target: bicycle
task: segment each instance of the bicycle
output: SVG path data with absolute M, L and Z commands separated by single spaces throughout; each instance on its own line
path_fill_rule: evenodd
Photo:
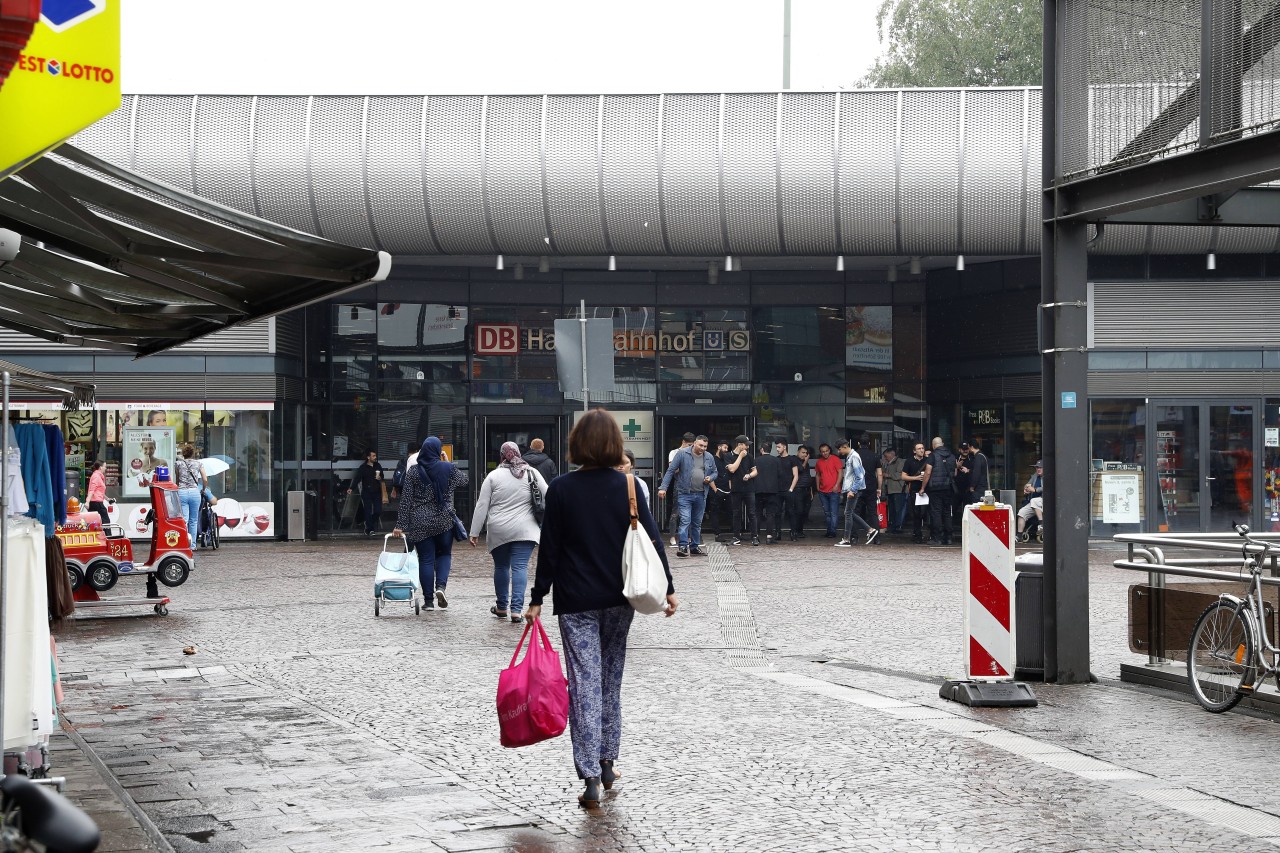
M 1234 528 L 1244 540 L 1242 574 L 1247 569 L 1250 574 L 1250 591 L 1244 599 L 1224 593 L 1200 615 L 1193 630 L 1187 658 L 1188 678 L 1194 696 L 1202 708 L 1213 713 L 1225 712 L 1236 706 L 1244 696 L 1252 693 L 1259 682 L 1274 675 L 1280 685 L 1280 649 L 1272 643 L 1268 635 L 1262 608 L 1261 567 L 1277 548 L 1276 544 L 1251 537 L 1248 525 L 1234 524 Z
M 98 848 L 101 838 L 100 831 L 91 818 L 49 786 L 32 781 L 21 775 L 9 775 L 0 780 L 0 851 L 41 851 L 48 853 L 91 853 Z
M 219 549 L 219 541 L 218 519 L 207 496 L 202 493 L 198 514 L 197 533 L 198 544 L 205 548 Z M 197 543 L 192 543 L 193 549 Z

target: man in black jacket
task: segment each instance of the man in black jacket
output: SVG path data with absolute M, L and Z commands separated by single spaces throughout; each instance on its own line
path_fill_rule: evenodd
M 556 463 L 545 453 L 544 441 L 540 438 L 534 438 L 529 444 L 529 451 L 522 455 L 525 462 L 534 467 L 543 477 L 546 482 L 550 483 L 558 474 Z
M 755 464 L 756 474 L 756 484 L 755 491 L 758 517 L 757 525 L 766 532 L 765 544 L 775 544 L 778 540 L 770 531 L 775 529 L 780 537 L 782 508 L 781 483 L 781 461 L 770 453 L 771 443 L 767 442 L 761 445 Z M 787 474 L 789 487 L 791 470 L 787 469 Z
M 367 538 L 371 537 L 378 529 L 382 504 L 383 468 L 377 460 L 377 451 L 371 450 L 367 453 L 365 461 L 357 470 L 353 478 L 348 494 L 355 488 L 359 487 Z
M 990 488 L 988 459 L 982 452 L 978 439 L 975 438 L 966 443 L 962 443 L 961 447 L 969 446 L 969 458 L 967 464 L 969 471 L 969 483 L 967 495 L 961 495 L 961 502 L 967 504 L 977 503 L 981 501 L 986 491 Z
M 939 436 L 932 440 L 933 451 L 928 458 L 924 473 L 924 488 L 929 501 L 930 523 L 930 545 L 950 545 L 952 541 L 952 517 L 954 501 L 954 480 L 957 467 L 956 457 Z

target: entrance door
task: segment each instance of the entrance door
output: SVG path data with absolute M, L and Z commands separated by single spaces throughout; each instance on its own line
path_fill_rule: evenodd
M 1175 401 L 1153 401 L 1154 423 L 1154 465 L 1157 481 L 1154 509 L 1156 529 L 1174 532 L 1227 532 L 1235 520 L 1256 526 L 1256 482 L 1254 457 L 1259 407 L 1254 403 L 1183 403 Z
M 480 448 L 481 456 L 472 462 L 473 482 L 476 486 L 501 462 L 500 449 L 504 443 L 510 441 L 518 445 L 522 454 L 529 452 L 531 441 L 541 438 L 544 445 L 544 451 L 556 463 L 558 472 L 562 473 L 568 470 L 563 460 L 560 439 L 560 419 L 554 416 L 535 416 L 531 417 L 482 415 L 477 418 L 478 426 L 476 446 Z
M 660 510 L 656 520 L 663 530 L 676 531 L 672 510 L 676 504 L 670 495 L 666 501 L 657 501 L 656 492 L 666 471 L 668 457 L 672 450 L 678 448 L 685 433 L 708 436 L 710 452 L 714 453 L 717 441 L 724 439 L 732 444 L 737 435 L 747 434 L 747 418 L 742 415 L 691 414 L 687 415 L 663 415 L 660 419 L 658 434 L 658 445 L 653 463 L 653 493 Z M 710 518 L 705 529 L 711 531 Z

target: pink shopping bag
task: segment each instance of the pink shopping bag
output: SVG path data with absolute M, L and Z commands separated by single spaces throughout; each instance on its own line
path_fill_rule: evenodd
M 567 681 L 561 671 L 559 655 L 553 650 L 540 618 L 528 623 L 508 667 L 500 674 L 496 700 L 500 726 L 500 740 L 504 747 L 526 746 L 560 735 L 567 726 L 569 700 Z M 527 637 L 530 641 L 524 659 L 517 664 L 516 660 Z M 538 631 L 531 638 L 530 634 L 535 625 Z

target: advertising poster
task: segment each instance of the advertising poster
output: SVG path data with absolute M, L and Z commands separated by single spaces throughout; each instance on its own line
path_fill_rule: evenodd
M 1103 522 L 1110 524 L 1136 524 L 1141 522 L 1139 497 L 1141 486 L 1141 475 L 1137 473 L 1125 474 L 1107 472 L 1100 477 L 1103 503 Z
M 172 464 L 175 457 L 176 442 L 175 437 L 176 430 L 171 427 L 126 427 L 123 431 L 123 457 L 125 470 L 121 487 L 122 498 L 148 497 L 147 485 L 158 465 L 170 468 L 172 479 Z
M 846 309 L 846 366 L 873 371 L 887 371 L 892 369 L 892 306 L 857 306 Z
M 270 501 L 241 501 L 231 498 L 222 498 L 213 509 L 218 526 L 220 538 L 255 539 L 269 540 L 274 538 L 274 503 Z M 151 526 L 145 522 L 147 511 L 151 509 L 151 503 L 130 503 L 118 502 L 109 505 L 108 510 L 111 522 L 123 524 L 127 537 L 134 540 L 148 539 L 151 535 Z

